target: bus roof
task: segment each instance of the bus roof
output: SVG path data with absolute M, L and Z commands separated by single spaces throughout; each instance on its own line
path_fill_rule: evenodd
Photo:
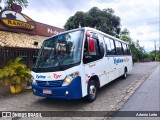
M 83 27 L 85 28 L 81 28 L 87 30 L 91 30 L 101 34 L 109 38 L 122 42 L 127 44 L 129 43 L 122 40 L 108 34 L 93 28 L 87 27 Z
M 61 34 L 62 34 L 74 31 L 81 30 L 85 30 L 85 31 L 89 30 L 94 31 L 103 35 L 109 38 L 122 42 L 127 44 L 129 43 L 117 38 L 105 33 L 93 28 L 89 27 L 81 27 L 83 28 L 78 28 L 70 30 L 68 30 L 58 34 L 58 35 Z M 55 36 L 57 36 L 56 34 Z M 52 37 L 53 37 L 53 36 L 52 35 Z

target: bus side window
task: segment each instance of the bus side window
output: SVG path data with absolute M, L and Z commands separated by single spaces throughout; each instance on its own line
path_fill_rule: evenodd
M 110 39 L 106 37 L 104 37 L 106 48 L 106 55 L 112 55 L 111 50 Z
M 114 40 L 110 39 L 111 52 L 111 55 L 116 55 L 115 44 L 114 45 Z
M 122 55 L 126 55 L 124 53 L 123 44 L 124 43 L 120 43 L 121 47 Z
M 122 47 L 120 42 L 119 41 L 115 41 L 116 49 L 117 56 L 118 55 L 122 55 Z
M 88 48 L 88 44 L 87 37 L 84 44 L 84 53 L 82 54 L 87 55 L 89 54 Z
M 84 49 L 83 60 L 84 64 L 95 61 L 102 58 L 104 55 L 104 46 L 103 37 L 101 37 L 97 36 L 97 35 L 96 33 L 92 33 L 92 35 L 89 39 L 89 37 L 86 37 L 86 40 L 84 45 Z M 90 42 L 88 41 L 92 40 L 94 43 L 94 53 L 93 51 L 89 51 L 90 48 L 89 45 Z
M 121 50 L 121 55 L 124 55 L 123 50 L 122 44 L 123 43 L 119 42 Z
M 127 49 L 127 55 L 131 55 L 130 49 L 128 45 L 126 45 Z
M 124 55 L 127 55 L 127 47 L 125 43 L 122 43 L 123 51 Z
M 101 57 L 105 56 L 104 55 L 104 39 L 102 35 L 98 35 L 99 41 L 100 54 Z

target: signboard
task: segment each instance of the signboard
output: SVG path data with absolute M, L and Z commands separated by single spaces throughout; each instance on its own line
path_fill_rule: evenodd
M 30 30 L 35 29 L 36 25 L 34 21 L 32 19 L 25 15 L 21 13 L 16 13 L 15 11 L 9 10 L 5 10 L 1 12 L 0 17 L 1 22 L 8 27 L 15 28 L 21 28 Z
M 3 30 L 13 32 L 24 33 L 38 35 L 49 37 L 64 31 L 63 29 L 52 26 L 37 22 L 33 20 L 29 17 L 28 16 L 23 14 L 22 12 L 21 14 L 22 9 L 21 6 L 14 4 L 12 4 L 11 8 L 12 8 L 11 10 L 7 9 L 0 12 L 0 30 Z

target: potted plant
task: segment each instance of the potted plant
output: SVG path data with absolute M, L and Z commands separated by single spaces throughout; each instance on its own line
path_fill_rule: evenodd
M 12 93 L 18 93 L 22 91 L 22 80 L 28 81 L 29 80 L 31 75 L 30 71 L 21 61 L 22 58 L 17 58 L 13 60 L 11 60 L 1 69 L 0 70 L 0 80 L 6 85 L 10 85 L 10 89 Z

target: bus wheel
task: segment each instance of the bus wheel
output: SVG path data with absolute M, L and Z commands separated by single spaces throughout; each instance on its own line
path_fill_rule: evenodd
M 127 77 L 127 69 L 125 67 L 123 77 L 125 80 Z
M 91 80 L 88 85 L 88 91 L 87 100 L 88 102 L 92 102 L 96 100 L 98 90 L 97 87 L 96 82 L 93 80 Z

